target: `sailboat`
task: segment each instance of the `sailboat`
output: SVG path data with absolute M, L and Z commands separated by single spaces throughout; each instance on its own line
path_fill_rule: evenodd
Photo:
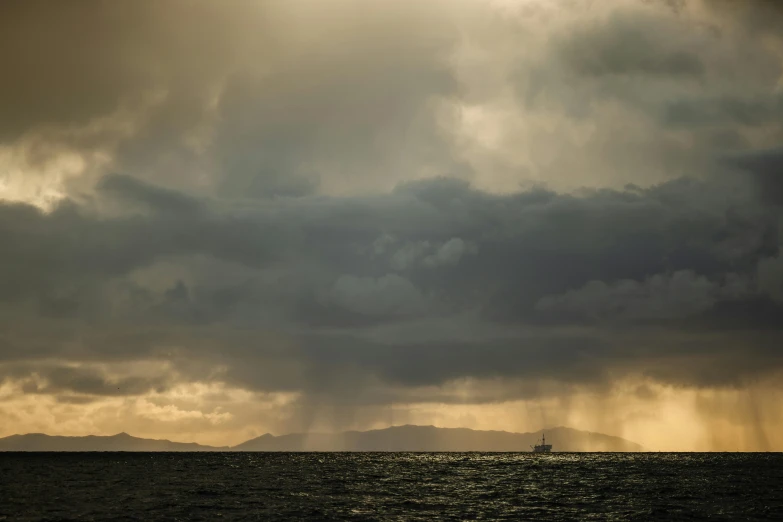
M 546 444 L 545 438 L 545 434 L 542 433 L 541 443 L 531 446 L 532 452 L 537 453 L 551 453 L 552 449 L 552 444 Z

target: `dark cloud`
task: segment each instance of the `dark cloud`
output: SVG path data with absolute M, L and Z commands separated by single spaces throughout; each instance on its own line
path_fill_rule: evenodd
M 38 1 L 7 3 L 0 27 L 0 59 L 9 65 L 0 95 L 0 143 L 44 139 L 45 144 L 29 148 L 28 161 L 38 163 L 65 147 L 83 153 L 110 150 L 114 168 L 141 178 L 198 192 L 199 187 L 230 197 L 296 196 L 316 192 L 327 177 L 330 188 L 343 192 L 352 185 L 365 189 L 380 179 L 397 180 L 413 168 L 435 168 L 447 172 L 461 163 L 452 159 L 450 137 L 441 131 L 439 102 L 456 95 L 459 87 L 449 62 L 460 35 L 453 16 L 439 1 L 424 4 L 410 1 L 371 5 L 355 0 L 340 0 L 323 7 L 297 1 L 280 4 L 244 2 L 229 6 L 206 1 L 158 3 L 146 0 L 123 6 L 98 0 L 52 7 Z
M 408 401 L 487 402 L 542 395 L 541 382 L 601 389 L 629 375 L 688 386 L 734 386 L 780 370 L 783 263 L 781 259 L 781 157 L 780 41 L 771 29 L 780 8 L 764 2 L 548 2 L 505 13 L 481 3 L 333 1 L 327 6 L 294 0 L 282 3 L 153 2 L 56 4 L 10 1 L 0 6 L 0 55 L 8 81 L 0 84 L 0 160 L 10 172 L 0 182 L 0 377 L 25 383 L 25 393 L 54 395 L 66 403 L 163 392 L 185 382 L 225 383 L 258 392 L 303 392 L 302 404 L 386 405 Z M 499 382 L 468 397 L 449 394 L 450 382 Z M 33 201 L 48 187 L 60 201 L 44 210 L 10 200 Z M 52 184 L 30 189 L 26 180 L 40 178 Z M 160 374 L 130 369 L 149 362 Z M 529 176 L 544 183 L 520 189 Z
M 730 281 L 724 287 L 690 271 L 679 271 L 669 275 L 658 274 L 641 282 L 630 280 L 621 280 L 608 284 L 602 281 L 591 281 L 581 288 L 569 291 L 564 294 L 544 297 L 536 304 L 536 308 L 545 312 L 563 312 L 595 319 L 603 319 L 613 317 L 631 320 L 650 320 L 674 318 L 698 314 L 714 307 L 717 301 L 725 295 L 729 298 L 742 297 L 747 291 L 743 280 L 732 285 Z
M 148 379 L 137 377 L 132 377 L 116 379 L 107 378 L 98 372 L 75 368 L 57 367 L 43 373 L 37 368 L 37 373 L 43 377 L 46 383 L 43 387 L 34 389 L 36 393 L 56 394 L 66 391 L 87 395 L 110 396 L 139 395 L 152 391 L 163 392 L 166 388 L 166 381 L 162 379 Z
M 6 259 L 3 300 L 18 303 L 34 298 L 40 307 L 24 322 L 43 326 L 33 335 L 18 328 L 7 336 L 6 361 L 53 357 L 99 361 L 109 359 L 174 361 L 182 375 L 208 375 L 210 366 L 227 369 L 212 377 L 263 390 L 302 390 L 327 394 L 337 381 L 366 386 L 370 376 L 397 387 L 440 385 L 455 378 L 502 379 L 552 378 L 572 383 L 603 383 L 611 372 L 642 372 L 653 364 L 656 377 L 702 382 L 702 343 L 714 346 L 712 365 L 735 364 L 729 344 L 710 340 L 711 330 L 777 332 L 771 322 L 779 307 L 774 287 L 774 259 L 779 247 L 776 212 L 757 205 L 752 188 L 740 178 L 683 179 L 646 189 L 584 191 L 573 196 L 537 190 L 502 196 L 479 191 L 462 182 L 444 179 L 409 183 L 384 196 L 351 199 L 308 197 L 231 209 L 116 175 L 101 182 L 101 192 L 128 204 L 127 213 L 109 217 L 72 202 L 47 215 L 21 205 L 2 206 L 0 229 L 14 256 Z M 73 392 L 102 394 L 112 381 L 64 371 L 51 374 L 51 385 Z M 760 344 L 747 337 L 747 373 L 768 371 L 769 337 Z M 629 347 L 622 337 L 654 328 L 656 341 Z M 80 319 L 64 331 L 47 329 L 69 313 Z M 69 356 L 65 340 L 76 335 L 83 350 Z M 734 374 L 727 368 L 704 377 L 711 383 Z M 93 334 L 85 338 L 80 321 L 88 321 Z M 150 384 L 122 380 L 127 390 Z M 483 328 L 477 338 L 461 328 Z M 424 321 L 411 335 L 405 326 Z M 679 368 L 668 374 L 661 360 Z M 696 336 L 692 341 L 677 341 L 678 336 Z M 174 258 L 176 271 L 164 268 Z M 184 260 L 204 258 L 198 266 Z
M 182 219 L 192 216 L 196 218 L 205 211 L 200 201 L 176 191 L 159 187 L 142 182 L 131 176 L 115 174 L 103 177 L 97 185 L 98 191 L 117 199 L 117 203 L 127 203 L 145 206 L 145 210 L 160 213 L 170 213 Z
M 779 37 L 779 25 L 783 19 L 783 8 L 777 0 L 749 0 L 741 2 L 737 2 L 730 0 L 703 0 L 699 3 L 706 8 L 715 12 L 729 20 L 735 25 L 752 34 Z
M 687 77 L 700 78 L 705 74 L 705 67 L 697 54 L 687 49 L 685 42 L 675 23 L 651 16 L 646 16 L 635 10 L 616 10 L 606 19 L 592 26 L 580 30 L 565 43 L 561 51 L 565 63 L 580 74 L 592 76 L 617 75 L 631 75 Z
M 692 318 L 686 326 L 716 330 L 761 331 L 782 330 L 783 326 L 779 320 L 783 311 L 783 302 L 779 299 L 774 299 L 767 294 L 763 294 L 737 299 L 716 302 L 714 306 L 698 316 Z
M 42 124 L 78 124 L 115 111 L 122 102 L 132 102 L 153 90 L 202 79 L 223 67 L 226 54 L 231 52 L 236 42 L 231 36 L 242 32 L 243 22 L 257 11 L 245 4 L 223 9 L 211 2 L 170 2 L 165 5 L 144 1 L 121 5 L 101 0 L 93 0 L 72 4 L 12 0 L 4 3 L 0 12 L 0 59 L 7 67 L 3 75 L 14 81 L 4 81 L 0 90 L 0 139 L 12 139 Z
M 559 3 L 549 4 L 550 15 L 559 21 L 550 27 L 545 17 L 536 20 L 550 29 L 537 35 L 535 24 L 526 25 L 525 48 L 509 57 L 509 79 L 516 97 L 513 108 L 487 103 L 496 110 L 518 111 L 518 119 L 509 117 L 503 160 L 526 169 L 525 175 L 563 191 L 582 186 L 618 188 L 629 182 L 646 186 L 680 177 L 705 175 L 715 171 L 714 158 L 721 153 L 777 146 L 781 141 L 779 81 L 783 72 L 780 60 L 781 41 L 745 27 L 750 22 L 708 2 L 604 2 L 600 4 L 577 1 L 558 11 Z M 488 169 L 503 169 L 504 163 L 485 161 Z M 518 171 L 507 176 L 523 177 Z
M 767 204 L 779 205 L 783 204 L 783 149 L 767 149 L 755 151 L 738 153 L 726 157 L 725 161 L 730 165 L 750 173 L 757 185 L 759 198 Z
M 48 362 L 32 365 L 24 363 L 7 365 L 0 368 L 0 383 L 7 379 L 23 379 L 22 389 L 25 393 L 38 394 L 65 395 L 69 402 L 88 401 L 95 397 L 140 395 L 154 391 L 159 393 L 165 391 L 173 380 L 173 376 L 123 376 L 111 375 L 105 370 L 89 367 L 69 365 L 60 365 Z
M 783 115 L 783 96 L 768 96 L 761 99 L 751 100 L 734 97 L 725 97 L 721 99 L 713 100 L 703 98 L 692 100 L 679 100 L 673 103 L 667 108 L 664 118 L 667 124 L 678 126 L 691 127 L 729 124 L 754 127 L 779 121 Z

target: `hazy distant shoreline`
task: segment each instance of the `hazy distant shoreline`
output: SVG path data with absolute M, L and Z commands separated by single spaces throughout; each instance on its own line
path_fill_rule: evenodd
M 574 452 L 595 451 L 622 452 L 646 451 L 641 445 L 619 437 L 561 427 L 529 433 L 516 433 L 500 431 L 485 431 L 462 428 L 439 428 L 432 426 L 405 425 L 367 431 L 351 431 L 336 433 L 298 433 L 276 436 L 266 434 L 234 446 L 212 446 L 200 444 L 138 438 L 125 433 L 109 436 L 55 436 L 39 433 L 14 435 L 0 439 L 0 451 L 165 451 L 188 452 L 215 451 L 378 451 L 385 452 L 404 451 L 463 452 L 470 451 L 493 452 L 512 452 L 529 451 L 544 431 L 556 451 L 570 451 Z

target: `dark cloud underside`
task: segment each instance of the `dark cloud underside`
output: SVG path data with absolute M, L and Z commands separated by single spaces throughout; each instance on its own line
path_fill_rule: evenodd
M 601 389 L 617 379 L 644 377 L 690 387 L 735 386 L 781 371 L 783 299 L 783 152 L 782 41 L 775 29 L 783 14 L 777 2 L 638 1 L 526 3 L 505 8 L 479 2 L 234 2 L 43 2 L 9 1 L 0 5 L 0 303 L 0 382 L 22 382 L 25 395 L 55 395 L 68 404 L 165 392 L 182 383 L 223 383 L 253 391 L 303 392 L 306 398 L 328 398 L 339 404 L 456 401 L 441 390 L 458 380 L 499 381 L 505 386 L 458 400 L 477 403 L 536 396 L 538 381 Z M 151 362 L 156 373 L 136 368 Z

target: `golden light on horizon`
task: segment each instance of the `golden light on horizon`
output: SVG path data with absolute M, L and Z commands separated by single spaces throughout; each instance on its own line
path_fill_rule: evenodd
M 0 386 L 0 437 L 21 433 L 41 432 L 60 435 L 111 435 L 126 430 L 135 436 L 220 446 L 235 445 L 262 434 L 315 433 L 376 429 L 405 424 L 430 425 L 446 428 L 464 428 L 524 433 L 561 426 L 620 437 L 642 445 L 647 451 L 768 451 L 783 444 L 783 416 L 778 408 L 783 394 L 772 381 L 749 390 L 742 389 L 693 389 L 630 381 L 614 387 L 611 392 L 575 391 L 568 395 L 539 400 L 531 399 L 479 404 L 397 403 L 384 408 L 356 407 L 349 417 L 331 417 L 329 405 L 303 423 L 298 413 L 300 394 L 282 393 L 262 394 L 216 384 L 196 383 L 179 385 L 165 391 L 132 397 L 67 397 L 59 399 L 51 395 L 20 395 L 23 383 L 7 381 Z

